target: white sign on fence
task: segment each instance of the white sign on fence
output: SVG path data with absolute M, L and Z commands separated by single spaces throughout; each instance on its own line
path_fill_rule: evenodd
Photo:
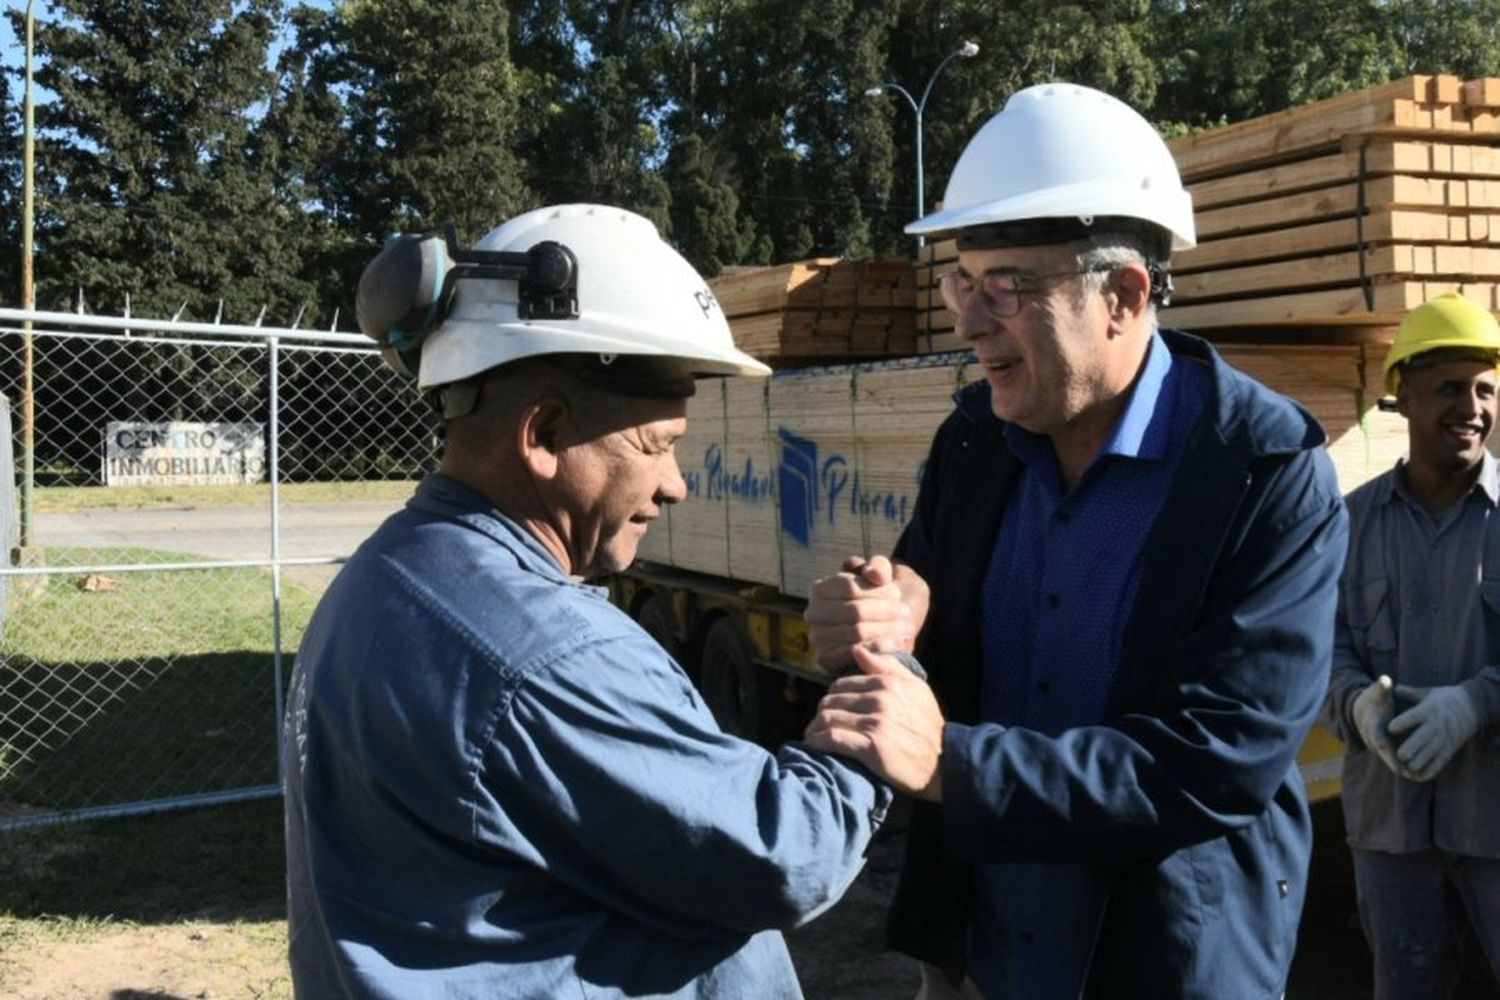
M 104 475 L 105 485 L 218 485 L 262 482 L 265 477 L 265 443 L 262 424 L 253 422 L 233 423 L 209 423 L 174 421 L 161 423 L 110 422 L 105 426 Z

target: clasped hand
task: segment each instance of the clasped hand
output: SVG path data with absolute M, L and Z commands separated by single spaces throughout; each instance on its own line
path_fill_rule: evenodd
M 867 561 L 856 556 L 846 560 L 840 572 L 818 579 L 812 584 L 804 617 L 809 627 L 809 639 L 818 664 L 835 669 L 850 665 L 854 647 L 864 645 L 878 650 L 911 652 L 926 613 L 928 596 L 927 583 L 907 567 L 898 568 L 885 556 L 876 556 Z
M 933 801 L 941 801 L 941 758 L 944 719 L 930 687 L 892 656 L 859 645 L 852 651 L 853 662 L 860 672 L 838 678 L 830 686 L 804 736 L 809 747 L 855 759 L 899 791 Z

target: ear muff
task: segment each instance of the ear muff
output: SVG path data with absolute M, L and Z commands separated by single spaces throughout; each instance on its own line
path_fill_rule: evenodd
M 441 323 L 450 308 L 457 281 L 462 278 L 513 281 L 518 283 L 518 318 L 542 320 L 575 319 L 580 315 L 577 294 L 578 262 L 571 249 L 557 242 L 544 241 L 523 252 L 477 251 L 454 250 L 451 227 L 440 234 L 399 235 L 391 239 L 363 271 L 356 292 L 356 318 L 361 331 L 380 345 L 382 356 L 391 367 L 406 376 L 417 376 L 422 341 Z

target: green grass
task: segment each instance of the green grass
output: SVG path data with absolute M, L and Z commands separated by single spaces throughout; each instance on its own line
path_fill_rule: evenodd
M 0 833 L 0 994 L 8 994 L 7 979 L 20 986 L 40 965 L 58 986 L 68 983 L 68 969 L 42 957 L 60 947 L 75 946 L 73 961 L 91 961 L 90 942 L 127 932 L 148 964 L 160 940 L 180 939 L 205 927 L 216 943 L 213 951 L 177 970 L 187 996 L 291 998 L 285 958 L 285 884 L 281 800 L 274 798 L 199 809 Z M 121 991 L 112 996 L 177 996 L 171 993 Z M 139 981 L 129 966 L 118 968 L 121 983 Z
M 207 808 L 13 831 L 0 837 L 0 913 L 15 920 L 48 921 L 47 935 L 57 937 L 90 933 L 100 921 L 152 924 L 188 919 L 221 920 L 257 920 L 284 917 L 284 867 L 281 799 L 272 798 Z
M 114 589 L 87 591 L 77 586 L 82 574 L 50 576 L 38 586 L 14 584 L 0 652 L 0 816 L 140 801 L 275 783 L 277 746 L 270 574 L 257 568 L 112 573 Z M 65 991 L 69 964 L 119 963 L 119 983 L 144 981 L 126 956 L 138 950 L 145 970 L 164 953 L 183 989 L 148 995 L 291 997 L 285 958 L 285 895 L 281 800 L 264 798 L 241 803 L 0 832 L 0 996 L 27 988 Z M 282 583 L 284 675 L 316 601 L 313 593 Z M 176 553 L 135 550 L 81 553 L 49 549 L 49 563 L 88 562 L 148 563 L 188 561 Z
M 0 654 L 0 803 L 48 810 L 137 801 L 273 783 L 276 777 L 275 669 L 270 574 L 260 569 L 215 569 L 113 574 L 114 590 L 86 591 L 74 576 L 51 576 L 37 589 L 15 588 Z M 282 584 L 282 682 L 290 673 L 293 654 L 317 600 L 308 590 Z M 145 562 L 181 560 L 177 554 L 121 550 L 89 553 L 93 561 Z M 49 551 L 49 559 L 67 558 L 67 551 Z
M 35 510 L 40 513 L 72 513 L 84 510 L 196 508 L 218 506 L 269 506 L 270 484 L 243 484 L 222 486 L 40 487 L 35 490 Z M 283 504 L 400 500 L 412 495 L 414 483 L 408 480 L 281 484 L 279 492 Z

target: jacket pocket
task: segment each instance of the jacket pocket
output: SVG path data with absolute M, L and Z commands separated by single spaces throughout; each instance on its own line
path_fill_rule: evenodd
M 1382 576 L 1357 583 L 1346 591 L 1345 615 L 1360 651 L 1370 666 L 1373 674 L 1385 673 L 1394 676 L 1398 637 L 1397 609 L 1390 597 L 1390 582 Z
M 1479 586 L 1486 616 L 1487 623 L 1500 623 L 1500 578 L 1484 578 Z

